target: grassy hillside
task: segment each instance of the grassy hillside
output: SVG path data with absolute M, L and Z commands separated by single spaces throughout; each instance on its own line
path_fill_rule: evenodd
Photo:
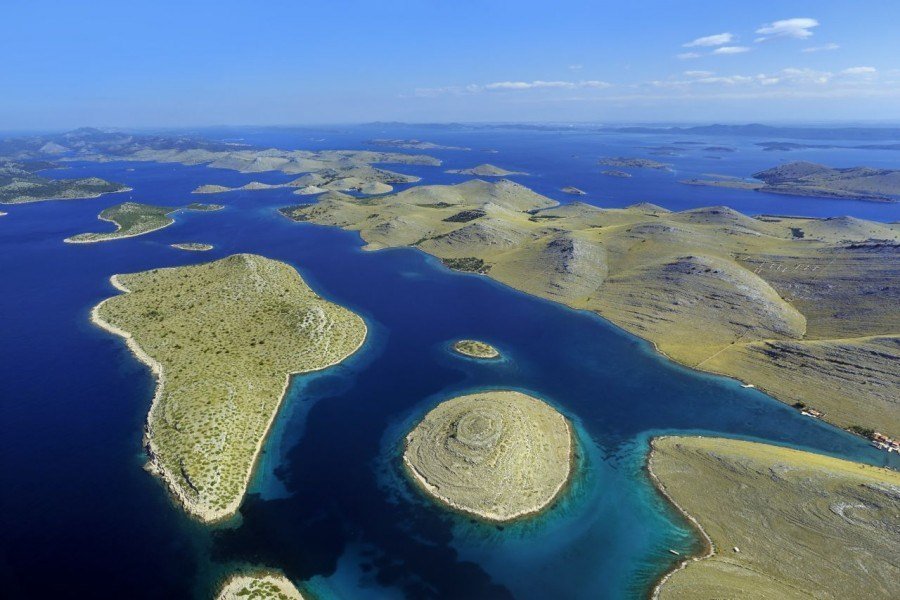
M 685 512 L 694 518 L 712 543 L 712 557 L 688 563 L 685 568 L 674 572 L 658 589 L 660 599 L 733 598 L 767 599 L 776 598 L 898 598 L 900 589 L 900 476 L 897 472 L 770 445 L 714 438 L 667 437 L 654 440 L 649 465 L 663 491 Z
M 869 222 L 851 218 L 823 219 L 768 217 L 752 218 L 722 206 L 673 213 L 646 203 L 622 209 L 604 209 L 576 202 L 562 206 L 512 181 L 472 181 L 456 185 L 422 186 L 372 200 L 337 193 L 325 193 L 317 203 L 288 207 L 282 212 L 290 218 L 358 230 L 370 249 L 411 245 L 440 258 L 450 267 L 484 274 L 523 291 L 598 313 L 624 328 L 653 342 L 663 353 L 686 365 L 739 378 L 757 384 L 787 403 L 801 401 L 826 413 L 826 418 L 842 426 L 861 425 L 900 437 L 900 374 L 892 367 L 900 332 L 900 225 Z

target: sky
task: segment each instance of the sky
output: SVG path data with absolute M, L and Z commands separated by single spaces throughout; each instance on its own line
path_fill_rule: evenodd
M 606 1 L 394 0 L 142 1 L 0 0 L 3 14 L 0 25 L 0 130 L 55 129 L 83 126 L 150 127 L 348 123 L 376 121 L 435 122 L 480 121 L 636 123 L 900 121 L 900 0 L 636 0 Z

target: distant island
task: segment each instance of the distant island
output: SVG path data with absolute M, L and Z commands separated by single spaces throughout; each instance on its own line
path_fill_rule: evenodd
M 173 248 L 189 251 L 208 251 L 214 248 L 211 244 L 189 242 L 191 243 L 176 243 L 169 245 Z
M 600 165 L 616 167 L 637 168 L 642 169 L 665 170 L 671 170 L 672 165 L 669 163 L 664 163 L 648 159 L 623 157 L 608 157 L 603 158 L 598 161 Z
M 35 171 L 56 166 L 43 163 L 0 162 L 0 204 L 20 204 L 52 200 L 63 200 L 96 198 L 104 194 L 130 191 L 130 188 L 122 184 L 110 182 L 96 177 L 73 179 L 52 179 L 36 176 Z
M 206 522 L 227 519 L 238 510 L 264 439 L 274 419 L 292 374 L 320 370 L 342 361 L 360 348 L 366 336 L 366 325 L 359 316 L 316 295 L 290 265 L 255 255 L 239 254 L 206 264 L 153 270 L 112 277 L 112 284 L 123 293 L 99 303 L 92 311 L 92 322 L 125 339 L 133 353 L 152 369 L 157 378 L 157 388 L 146 423 L 145 446 L 149 459 L 149 470 L 161 477 L 188 513 Z
M 454 509 L 492 522 L 506 522 L 540 513 L 554 502 L 570 479 L 574 457 L 574 433 L 567 419 L 543 401 L 516 391 L 488 391 L 453 398 L 441 403 L 429 412 L 406 436 L 403 461 L 409 475 L 430 497 Z
M 900 143 L 890 144 L 870 144 L 849 146 L 845 145 L 823 144 L 809 144 L 775 141 L 777 142 L 763 142 L 755 144 L 767 152 L 780 151 L 791 151 L 809 149 L 852 149 L 875 150 L 900 150 Z
M 393 191 L 393 185 L 419 182 L 420 178 L 366 165 L 356 165 L 339 169 L 327 168 L 305 175 L 284 184 L 267 184 L 254 181 L 239 187 L 230 188 L 218 185 L 202 185 L 193 190 L 193 194 L 213 194 L 237 191 L 253 191 L 285 188 L 292 189 L 294 194 L 301 195 L 318 194 L 327 191 L 357 192 L 368 195 L 384 194 Z
M 413 139 L 383 139 L 379 138 L 366 141 L 367 144 L 385 147 L 421 150 L 444 150 L 467 151 L 471 148 L 445 145 Z
M 512 175 L 528 175 L 528 173 L 515 171 L 511 171 L 489 164 L 482 164 L 472 168 L 464 169 L 447 170 L 447 173 L 458 174 L 472 175 L 480 177 L 504 177 Z
M 681 182 L 685 184 L 744 189 L 777 194 L 829 198 L 862 200 L 877 202 L 896 202 L 900 195 L 900 170 L 875 169 L 864 167 L 832 168 L 819 164 L 800 161 L 789 163 L 753 174 L 754 181 L 750 181 L 730 178 L 722 179 L 692 179 Z
M 706 546 L 699 557 L 689 558 L 662 579 L 652 597 L 662 599 L 741 598 L 751 589 L 753 598 L 860 597 L 895 598 L 898 587 L 896 558 L 898 547 L 896 532 L 900 510 L 900 475 L 896 471 L 767 444 L 719 438 L 691 437 L 664 437 L 653 440 L 648 469 L 659 489 L 696 527 Z
M 114 232 L 94 233 L 83 233 L 64 239 L 68 243 L 93 243 L 128 238 L 152 232 L 167 227 L 175 222 L 171 215 L 179 210 L 206 211 L 212 211 L 221 209 L 222 205 L 194 203 L 183 207 L 168 207 L 151 205 L 132 202 L 128 202 L 105 209 L 98 215 L 98 219 L 113 223 L 117 226 Z
M 471 181 L 453 185 L 418 186 L 381 199 L 376 203 L 332 191 L 322 195 L 317 203 L 287 207 L 281 212 L 291 219 L 358 230 L 370 250 L 409 245 L 435 256 L 450 268 L 484 274 L 511 287 L 576 308 L 591 310 L 647 340 L 672 359 L 695 368 L 731 376 L 753 384 L 789 404 L 811 400 L 828 421 L 844 427 L 859 426 L 900 438 L 900 419 L 893 390 L 900 388 L 900 373 L 893 367 L 900 359 L 900 313 L 892 308 L 900 301 L 900 286 L 884 284 L 897 278 L 894 266 L 900 256 L 900 224 L 885 224 L 850 218 L 813 219 L 764 216 L 753 218 L 722 206 L 673 212 L 648 204 L 605 209 L 579 202 L 559 204 L 513 181 Z
M 500 356 L 499 351 L 494 347 L 488 343 L 476 340 L 465 339 L 457 341 L 453 345 L 453 349 L 458 353 L 472 358 L 485 359 L 492 359 Z
M 630 178 L 633 176 L 629 173 L 624 171 L 618 170 L 605 170 L 600 172 L 602 173 L 600 174 L 611 177 L 624 178 Z

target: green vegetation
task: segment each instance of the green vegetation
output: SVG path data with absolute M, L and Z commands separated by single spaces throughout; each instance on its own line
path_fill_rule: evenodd
M 696 520 L 707 543 L 708 558 L 688 561 L 684 569 L 673 571 L 656 590 L 660 598 L 757 598 L 897 598 L 900 594 L 900 473 L 801 451 L 750 442 L 714 438 L 666 437 L 653 440 L 649 466 L 662 492 L 685 513 Z
M 51 179 L 38 176 L 33 173 L 37 167 L 45 168 L 55 166 L 51 164 L 31 164 L 12 162 L 0 163 L 0 204 L 19 204 L 58 199 L 81 199 L 94 198 L 104 194 L 131 190 L 126 186 L 97 178 L 63 179 Z
M 646 202 L 623 209 L 603 209 L 576 201 L 562 206 L 512 181 L 471 181 L 456 185 L 420 186 L 373 201 L 334 193 L 323 194 L 317 203 L 293 207 L 283 212 L 290 218 L 358 230 L 370 249 L 411 245 L 439 258 L 450 268 L 482 273 L 520 290 L 580 309 L 592 310 L 620 326 L 653 342 L 665 355 L 694 368 L 729 375 L 751 383 L 787 403 L 808 402 L 825 413 L 828 420 L 843 427 L 857 424 L 900 438 L 900 313 L 895 308 L 900 302 L 900 224 L 875 223 L 852 218 L 809 219 L 767 216 L 752 218 L 722 206 L 672 213 Z
M 453 349 L 459 353 L 473 358 L 490 359 L 499 357 L 500 353 L 495 347 L 487 343 L 475 340 L 464 339 L 458 341 L 453 344 Z
M 431 410 L 407 436 L 403 460 L 408 473 L 427 495 L 455 509 L 490 521 L 504 522 L 539 513 L 552 504 L 570 478 L 574 442 L 571 426 L 563 416 L 547 404 L 533 397 L 515 391 L 488 391 L 446 400 Z
M 244 254 L 200 265 L 148 271 L 114 277 L 114 283 L 126 293 L 106 300 L 93 309 L 95 322 L 129 341 L 130 348 L 157 373 L 159 382 L 146 425 L 147 448 L 152 470 L 161 476 L 189 512 L 207 522 L 229 517 L 237 511 L 263 441 L 286 390 L 290 374 L 318 370 L 340 362 L 359 348 L 366 335 L 366 326 L 359 316 L 316 295 L 289 265 L 259 256 Z
M 217 596 L 217 600 L 302 600 L 302 596 L 293 583 L 280 573 L 272 572 L 261 572 L 256 574 L 236 575 L 229 578 L 223 585 Z
M 116 225 L 116 230 L 112 232 L 96 233 L 81 233 L 66 239 L 66 243 L 91 243 L 133 237 L 161 229 L 175 223 L 171 215 L 180 210 L 191 210 L 205 212 L 222 209 L 222 205 L 193 203 L 185 207 L 167 207 L 128 202 L 102 210 L 98 219 L 111 222 Z
M 449 268 L 460 271 L 477 273 L 482 274 L 486 274 L 490 268 L 482 259 L 474 257 L 464 257 L 460 258 L 445 258 L 441 259 L 443 264 Z

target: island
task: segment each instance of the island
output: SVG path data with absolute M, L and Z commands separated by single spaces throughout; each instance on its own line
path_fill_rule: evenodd
M 238 187 L 231 188 L 218 185 L 201 185 L 192 191 L 196 194 L 213 194 L 237 191 L 252 191 L 276 189 L 293 189 L 293 194 L 304 195 L 318 194 L 327 191 L 356 192 L 367 195 L 378 195 L 393 191 L 393 185 L 414 183 L 421 181 L 419 177 L 399 173 L 366 165 L 344 166 L 339 169 L 325 168 L 308 174 L 283 184 L 268 184 L 254 181 Z
M 895 471 L 767 444 L 718 438 L 664 437 L 653 440 L 648 469 L 659 490 L 696 528 L 705 545 L 698 556 L 684 561 L 662 579 L 652 596 L 664 599 L 725 598 L 895 598 L 900 596 L 900 571 L 896 558 L 900 552 L 900 475 Z
M 874 169 L 866 167 L 834 168 L 810 162 L 798 161 L 789 163 L 753 174 L 754 181 L 729 178 L 723 179 L 693 179 L 681 181 L 687 184 L 752 190 L 762 192 L 798 196 L 860 200 L 878 202 L 897 202 L 900 197 L 900 170 L 882 169 Z
M 92 311 L 92 322 L 125 339 L 135 356 L 150 367 L 157 378 L 157 387 L 146 422 L 144 445 L 149 458 L 148 470 L 162 478 L 170 491 L 189 514 L 205 522 L 223 520 L 237 513 L 265 438 L 285 394 L 292 374 L 320 370 L 340 362 L 360 348 L 366 336 L 366 323 L 357 315 L 316 295 L 290 265 L 253 254 L 239 254 L 209 263 L 112 276 L 112 284 L 123 293 L 100 302 Z
M 181 210 L 188 210 L 205 212 L 221 209 L 221 205 L 213 205 L 193 204 L 182 207 L 174 207 L 158 206 L 131 202 L 127 202 L 105 209 L 98 215 L 98 219 L 116 224 L 116 231 L 99 233 L 83 233 L 64 239 L 66 243 L 78 244 L 83 243 L 93 243 L 134 237 L 155 231 L 167 227 L 175 222 L 171 215 Z
M 482 359 L 491 359 L 499 357 L 500 353 L 494 346 L 482 341 L 468 339 L 465 339 L 454 342 L 453 346 L 453 350 L 460 354 L 473 358 Z
M 303 596 L 290 580 L 280 573 L 271 571 L 249 574 L 241 574 L 233 575 L 225 581 L 216 597 L 217 600 L 303 600 Z
M 472 175 L 480 177 L 504 177 L 512 175 L 528 175 L 528 173 L 516 171 L 511 171 L 489 164 L 482 164 L 472 168 L 448 170 L 447 173 L 455 174 Z
M 567 419 L 543 401 L 519 392 L 497 390 L 456 397 L 441 403 L 429 412 L 406 436 L 403 460 L 407 473 L 428 496 L 451 508 L 487 521 L 502 523 L 538 514 L 552 505 L 571 477 L 574 449 L 574 434 Z
M 629 173 L 624 171 L 618 170 L 605 170 L 600 172 L 602 173 L 600 174 L 611 177 L 624 178 L 630 178 L 633 176 Z
M 369 250 L 407 245 L 437 257 L 450 268 L 479 273 L 519 290 L 578 309 L 590 310 L 652 343 L 664 355 L 693 368 L 738 378 L 791 405 L 803 401 L 822 413 L 823 419 L 845 428 L 856 427 L 877 431 L 895 439 L 900 438 L 900 414 L 896 390 L 900 388 L 900 310 L 900 285 L 896 266 L 900 260 L 900 226 L 851 218 L 750 217 L 723 206 L 672 212 L 645 203 L 623 208 L 602 208 L 577 201 L 561 205 L 515 182 L 474 180 L 454 185 L 420 186 L 381 198 L 377 203 L 329 191 L 315 203 L 282 209 L 288 218 L 359 231 Z
M 672 164 L 660 162 L 648 159 L 623 157 L 608 157 L 598 160 L 599 164 L 605 166 L 645 169 L 660 170 L 671 170 Z
M 405 149 L 426 150 L 443 150 L 466 151 L 472 150 L 470 148 L 446 145 L 414 139 L 373 139 L 366 142 L 368 144 L 385 147 Z
M 211 250 L 215 247 L 209 244 L 201 243 L 190 242 L 188 243 L 176 243 L 169 245 L 173 248 L 188 251 L 207 251 Z
M 96 177 L 72 179 L 51 179 L 36 175 L 35 170 L 56 166 L 43 163 L 35 164 L 0 161 L 0 204 L 22 204 L 50 200 L 86 199 L 99 197 L 104 194 L 129 191 L 132 189 L 122 184 L 110 182 Z
M 576 187 L 572 186 L 568 186 L 561 188 L 562 192 L 572 195 L 586 195 L 586 192 Z

